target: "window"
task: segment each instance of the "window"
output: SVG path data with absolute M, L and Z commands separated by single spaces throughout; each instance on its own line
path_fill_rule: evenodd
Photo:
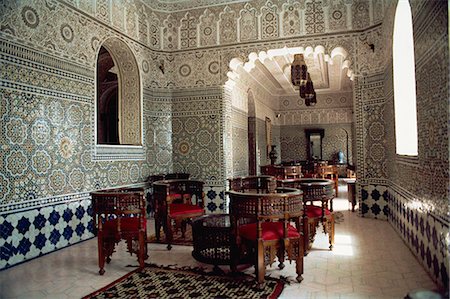
M 415 67 L 412 18 L 410 5 L 408 0 L 399 0 L 396 11 L 394 24 L 393 43 L 393 64 L 394 86 L 395 135 L 396 135 L 396 153 L 400 155 L 416 156 L 418 152 L 417 123 L 416 100 Z
M 114 63 L 113 59 L 108 51 L 102 46 L 100 49 L 97 61 L 98 70 L 97 75 L 97 144 L 119 144 L 118 120 L 118 83 L 117 68 Z
M 122 41 L 116 38 L 108 38 L 102 45 L 99 50 L 97 59 L 96 88 L 96 101 L 95 146 L 94 159 L 99 160 L 122 160 L 145 159 L 143 146 L 142 119 L 142 110 L 141 89 L 139 69 L 134 55 L 130 48 Z

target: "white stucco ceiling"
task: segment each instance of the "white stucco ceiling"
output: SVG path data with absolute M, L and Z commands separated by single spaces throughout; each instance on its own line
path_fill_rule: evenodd
M 296 53 L 303 53 L 305 58 L 306 63 L 316 91 L 318 94 L 323 93 L 347 92 L 352 90 L 352 71 L 349 67 L 350 63 L 347 59 L 347 53 L 341 47 L 334 50 L 329 54 L 325 53 L 323 47 L 318 46 L 314 50 L 310 47 L 306 48 L 287 48 L 270 50 L 266 52 L 252 53 L 248 56 L 248 61 L 244 62 L 238 58 L 233 59 L 230 64 L 232 72 L 228 73 L 231 80 L 252 83 L 260 86 L 273 96 L 294 96 L 299 94 L 298 88 L 292 85 L 291 80 L 291 64 Z

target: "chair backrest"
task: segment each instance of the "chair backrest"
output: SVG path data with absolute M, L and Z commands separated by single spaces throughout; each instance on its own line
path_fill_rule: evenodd
M 107 190 L 92 192 L 90 193 L 92 200 L 92 204 L 94 217 L 94 221 L 98 228 L 100 230 L 104 222 L 110 219 L 118 219 L 118 230 L 120 233 L 120 224 L 122 218 L 133 217 L 139 217 L 142 221 L 141 228 L 145 230 L 144 223 L 146 216 L 146 203 L 143 191 L 138 191 L 132 190 L 128 191 L 124 188 L 119 191 L 115 190 L 113 191 Z
M 230 190 L 234 191 L 245 192 L 268 193 L 275 193 L 276 185 L 276 181 L 275 177 L 266 175 L 259 176 L 255 176 L 239 177 L 228 179 L 229 185 Z
M 164 179 L 167 180 L 181 179 L 186 180 L 190 178 L 190 174 L 188 173 L 169 173 L 164 175 Z
M 173 180 L 165 180 L 157 181 L 153 183 L 153 195 L 157 203 L 164 206 L 172 201 L 172 195 L 179 195 L 179 198 L 184 198 L 184 195 L 190 195 L 189 198 L 195 201 L 191 203 L 204 207 L 204 196 L 203 189 L 204 183 L 203 181 L 184 179 L 175 179 Z
M 329 200 L 334 198 L 334 183 L 332 180 L 324 179 L 316 179 L 313 178 L 309 179 L 301 179 L 299 183 L 300 188 L 303 192 L 303 196 L 304 202 L 316 200 Z
M 227 193 L 230 199 L 230 212 L 232 227 L 235 229 L 242 224 L 254 222 L 258 223 L 258 234 L 261 233 L 260 223 L 268 220 L 272 220 L 276 221 L 280 220 L 284 220 L 286 226 L 290 219 L 301 217 L 303 214 L 303 198 L 301 190 L 290 188 L 280 188 L 278 193 L 256 193 L 232 191 L 228 191 Z
M 333 178 L 337 177 L 338 173 L 338 170 L 336 165 L 319 165 L 317 168 L 317 174 L 323 178 L 329 175 L 333 176 L 331 177 Z

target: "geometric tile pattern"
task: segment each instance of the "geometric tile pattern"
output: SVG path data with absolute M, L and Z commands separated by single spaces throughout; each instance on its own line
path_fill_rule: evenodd
M 342 124 L 328 125 L 324 124 L 314 125 L 314 128 L 320 128 L 325 130 L 324 136 L 322 140 L 322 159 L 332 161 L 337 161 L 337 152 L 342 151 L 344 154 L 344 162 L 347 162 L 347 137 L 346 130 L 348 133 L 348 140 L 349 160 L 351 164 L 353 164 L 352 135 L 352 125 L 343 123 Z M 281 145 L 281 155 L 283 161 L 302 160 L 307 160 L 306 152 L 307 146 L 307 142 L 305 133 L 305 129 L 311 128 L 311 126 L 303 125 L 298 125 L 294 126 L 283 126 L 280 139 Z
M 84 199 L 72 201 L 68 201 L 64 203 L 34 209 L 30 209 L 14 213 L 0 215 L 0 269 L 4 269 L 33 258 L 41 256 L 45 254 L 93 237 L 93 228 L 91 202 L 88 194 L 84 194 Z
M 432 213 L 427 206 L 416 200 L 412 194 L 408 194 L 397 188 L 388 188 L 389 221 L 400 235 L 410 249 L 436 282 L 444 288 L 448 290 L 449 285 L 449 264 L 448 264 L 450 248 L 449 237 L 449 219 L 440 218 Z
M 375 219 L 387 220 L 389 215 L 388 196 L 388 187 L 381 185 L 360 185 L 361 194 L 360 201 L 360 208 L 359 212 L 362 217 L 374 218 Z

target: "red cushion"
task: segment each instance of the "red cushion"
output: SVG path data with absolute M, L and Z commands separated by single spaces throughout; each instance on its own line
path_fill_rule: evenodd
M 322 208 L 317 206 L 311 205 L 306 205 L 305 207 L 306 215 L 309 219 L 310 218 L 322 217 Z M 325 211 L 325 215 L 329 215 L 331 214 L 329 210 L 326 208 L 323 210 Z
M 261 222 L 262 233 L 261 235 L 263 240 L 275 240 L 283 238 L 283 222 Z M 257 236 L 257 230 L 256 223 L 249 224 L 243 225 L 239 227 L 239 232 L 240 236 L 246 239 L 252 240 L 256 240 Z M 300 235 L 295 227 L 289 224 L 288 225 L 288 238 L 296 238 L 300 237 Z
M 136 237 L 138 234 L 139 226 L 139 222 L 140 218 L 138 217 L 128 217 L 124 218 L 121 218 L 120 224 L 121 226 L 121 232 L 129 233 L 132 232 L 136 232 Z M 103 226 L 103 232 L 105 237 L 110 236 L 115 236 L 116 239 L 120 240 L 120 237 L 118 233 L 118 220 L 116 219 L 112 219 L 107 221 L 106 221 Z M 143 224 L 143 228 L 147 227 L 146 226 L 146 219 L 144 218 Z
M 186 214 L 195 213 L 203 213 L 204 211 L 204 209 L 203 208 L 196 205 L 188 204 L 170 204 L 170 216 L 174 216 Z

